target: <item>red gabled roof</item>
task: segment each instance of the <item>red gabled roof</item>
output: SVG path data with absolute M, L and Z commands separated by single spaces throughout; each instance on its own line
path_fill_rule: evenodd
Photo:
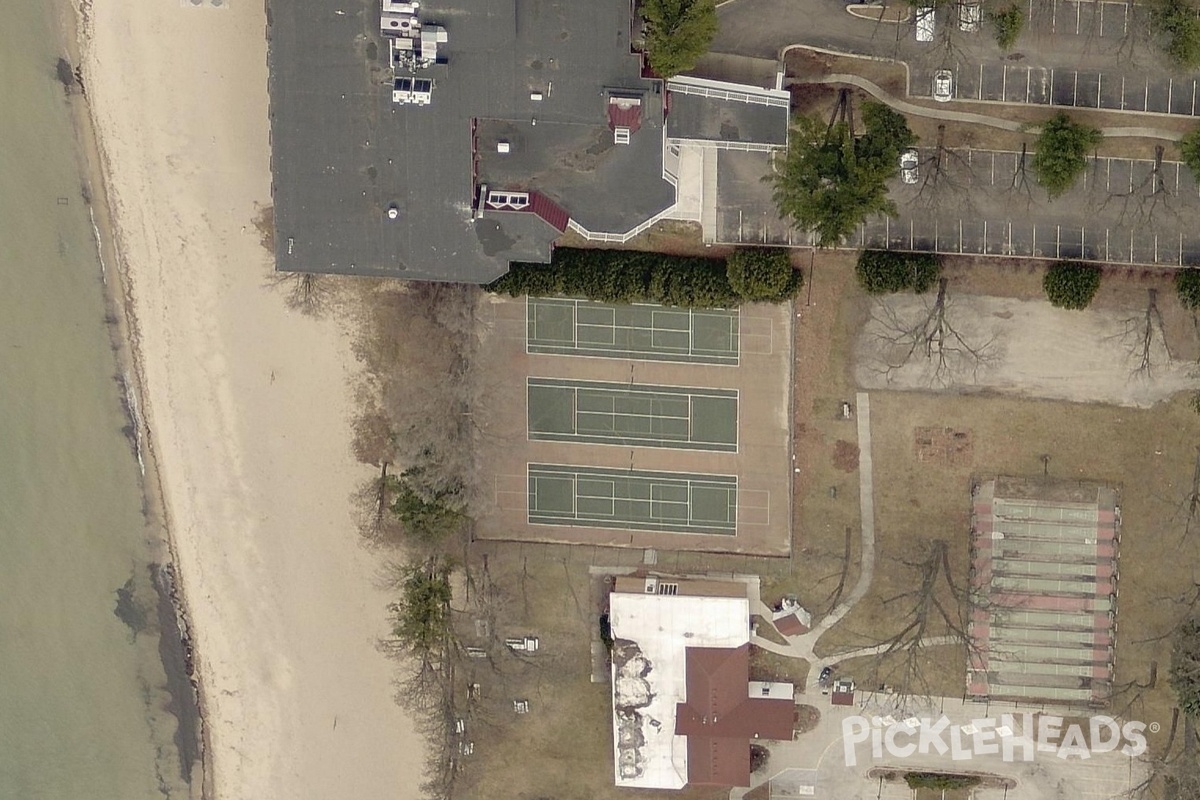
M 793 734 L 794 704 L 791 699 L 750 698 L 749 693 L 749 644 L 736 648 L 686 648 L 686 702 L 677 704 L 675 734 L 688 737 L 688 782 L 701 785 L 749 786 L 749 740 L 754 738 L 790 740 Z
M 796 614 L 792 613 L 774 620 L 773 623 L 779 633 L 785 636 L 794 636 L 801 635 L 808 632 L 809 628 L 803 624 Z
M 612 131 L 619 127 L 628 128 L 632 134 L 640 128 L 642 113 L 642 107 L 640 99 L 628 98 L 616 96 L 610 96 L 607 111 L 609 126 Z
M 570 217 L 568 212 L 556 203 L 539 192 L 534 191 L 529 193 L 530 202 L 529 210 L 543 220 L 561 232 L 566 231 Z
M 748 786 L 750 782 L 750 751 L 749 742 L 742 738 L 725 738 L 689 736 L 687 740 L 688 772 L 688 784 L 704 786 Z

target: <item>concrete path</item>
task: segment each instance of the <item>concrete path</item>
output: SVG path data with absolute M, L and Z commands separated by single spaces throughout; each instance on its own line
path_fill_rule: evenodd
M 767 651 L 812 662 L 814 666 L 808 677 L 808 688 L 816 688 L 820 667 L 850 656 L 840 655 L 824 660 L 817 659 L 813 651 L 821 636 L 840 621 L 869 591 L 875 567 L 875 543 L 872 460 L 869 395 L 861 391 L 856 396 L 857 435 L 859 450 L 859 496 L 861 523 L 860 571 L 855 585 L 848 596 L 829 613 L 819 620 L 812 630 L 800 636 L 784 637 L 788 643 L 784 645 L 756 635 L 751 637 L 751 643 Z M 757 595 L 751 598 L 752 613 L 764 614 L 765 619 L 770 620 L 770 610 Z
M 791 79 L 785 82 L 785 86 L 797 84 L 834 84 L 851 85 L 861 89 L 887 105 L 905 114 L 935 119 L 987 126 L 1012 132 L 1023 132 L 1035 135 L 1040 132 L 1040 127 L 1020 122 L 969 112 L 954 111 L 948 108 L 933 108 L 908 102 L 892 95 L 871 81 L 857 75 L 845 73 L 835 73 L 815 78 Z M 1102 134 L 1107 138 L 1135 137 L 1179 141 L 1184 134 L 1150 127 L 1111 127 L 1101 129 Z

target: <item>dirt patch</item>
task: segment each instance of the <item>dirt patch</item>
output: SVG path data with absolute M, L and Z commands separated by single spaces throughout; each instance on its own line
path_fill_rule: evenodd
M 1118 314 L 1104 308 L 1073 312 L 1054 308 L 1046 301 L 1025 301 L 969 295 L 949 296 L 946 302 L 944 343 L 919 330 L 931 313 L 931 297 L 895 296 L 879 301 L 858 339 L 856 377 L 861 386 L 874 389 L 941 390 L 960 392 L 995 391 L 1019 396 L 1149 407 L 1197 385 L 1197 366 L 1177 358 L 1171 330 L 1154 320 L 1146 321 L 1145 308 L 1126 308 Z
M 261 206 L 258 212 L 252 221 L 252 223 L 259 234 L 262 246 L 270 253 L 274 254 L 274 239 L 275 233 L 273 205 Z
M 921 427 L 914 430 L 914 448 L 918 462 L 931 463 L 948 466 L 961 466 L 970 463 L 973 457 L 973 438 L 970 430 L 959 430 L 951 428 Z
M 859 463 L 859 457 L 860 451 L 858 445 L 844 440 L 839 440 L 835 443 L 832 458 L 833 466 L 838 470 L 849 473 L 857 470 Z
M 820 712 L 816 707 L 809 705 L 797 705 L 795 711 L 794 733 L 798 735 L 806 733 L 814 729 L 819 723 L 821 716 Z

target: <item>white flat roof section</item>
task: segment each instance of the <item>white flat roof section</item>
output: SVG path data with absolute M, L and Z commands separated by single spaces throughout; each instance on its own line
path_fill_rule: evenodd
M 686 648 L 691 647 L 737 648 L 749 642 L 749 605 L 747 597 L 728 597 L 613 593 L 610 597 L 610 623 L 615 645 L 613 674 L 615 785 L 642 788 L 681 789 L 688 781 L 687 737 L 675 735 L 676 705 L 686 701 Z

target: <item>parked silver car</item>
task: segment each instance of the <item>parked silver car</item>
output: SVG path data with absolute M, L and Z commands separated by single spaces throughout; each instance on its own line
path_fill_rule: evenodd
M 940 102 L 946 102 L 952 99 L 953 93 L 953 73 L 947 69 L 938 70 L 934 75 L 933 80 L 933 100 Z
M 908 148 L 900 155 L 900 165 L 901 177 L 904 184 L 912 185 L 918 183 L 919 171 L 919 156 L 917 150 L 912 148 Z

